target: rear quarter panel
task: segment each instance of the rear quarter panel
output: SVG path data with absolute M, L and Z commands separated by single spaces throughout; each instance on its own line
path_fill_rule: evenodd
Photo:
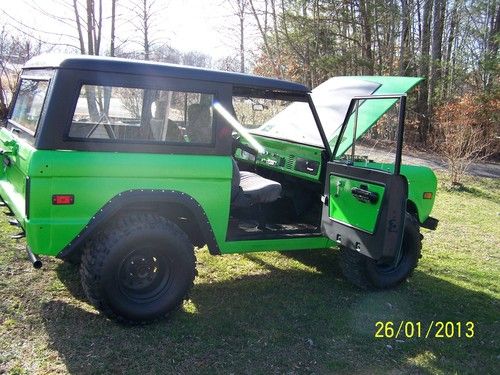
M 113 197 L 125 191 L 138 189 L 147 190 L 167 189 L 181 191 L 192 196 L 204 209 L 211 224 L 218 243 L 224 242 L 228 221 L 232 166 L 230 156 L 165 155 L 130 153 L 59 151 L 36 150 L 33 154 L 29 170 L 31 178 L 31 200 L 30 219 L 27 223 L 27 241 L 36 254 L 56 255 L 83 230 L 91 218 Z M 73 194 L 75 198 L 73 205 L 52 205 L 52 194 Z

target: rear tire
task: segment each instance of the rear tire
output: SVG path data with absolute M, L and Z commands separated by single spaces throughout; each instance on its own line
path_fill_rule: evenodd
M 156 214 L 136 213 L 119 218 L 112 226 L 103 231 L 85 246 L 80 270 L 82 285 L 88 299 L 99 311 L 111 318 L 130 323 L 150 321 L 165 316 L 177 308 L 187 296 L 192 286 L 195 275 L 195 259 L 193 246 L 184 232 L 171 222 Z
M 417 265 L 418 261 L 421 256 L 422 240 L 423 236 L 420 234 L 418 221 L 411 214 L 406 214 L 402 246 L 401 250 L 402 252 L 400 259 L 396 264 L 382 264 L 360 253 L 344 247 L 341 248 L 340 259 L 340 264 L 344 275 L 350 282 L 363 289 L 386 289 L 394 287 L 410 277 Z

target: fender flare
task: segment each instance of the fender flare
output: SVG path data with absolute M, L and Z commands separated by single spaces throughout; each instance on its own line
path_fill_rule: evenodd
M 57 257 L 61 259 L 71 259 L 74 254 L 78 253 L 82 245 L 109 219 L 125 207 L 137 204 L 155 202 L 180 204 L 190 212 L 196 220 L 200 228 L 204 239 L 212 255 L 220 255 L 221 253 L 210 223 L 202 206 L 191 196 L 183 192 L 172 190 L 152 190 L 140 189 L 138 190 L 129 190 L 118 194 L 108 201 L 90 220 L 75 238 L 58 253 Z

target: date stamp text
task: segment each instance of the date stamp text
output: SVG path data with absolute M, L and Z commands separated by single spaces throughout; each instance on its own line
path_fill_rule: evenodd
M 384 339 L 402 339 L 423 338 L 427 339 L 431 338 L 440 339 L 462 338 L 471 339 L 475 336 L 475 326 L 474 322 L 470 321 L 463 322 L 459 321 L 432 321 L 428 322 L 412 321 L 403 321 L 398 322 L 388 321 L 377 321 L 375 324 L 375 330 L 374 337 Z

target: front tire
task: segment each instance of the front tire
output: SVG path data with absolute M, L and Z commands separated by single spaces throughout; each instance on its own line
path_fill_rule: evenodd
M 109 317 L 125 322 L 139 322 L 150 321 L 165 316 L 178 307 L 187 296 L 195 276 L 195 259 L 193 246 L 184 232 L 171 222 L 156 214 L 138 213 L 118 218 L 116 222 L 87 244 L 83 253 L 80 271 L 83 288 L 88 299 L 97 309 Z
M 410 277 L 417 265 L 418 261 L 421 256 L 422 240 L 423 236 L 420 234 L 418 221 L 411 214 L 406 214 L 402 246 L 399 260 L 394 264 L 383 264 L 371 258 L 350 249 L 343 247 L 341 248 L 340 261 L 341 268 L 345 277 L 354 284 L 363 289 L 386 289 L 394 287 Z

